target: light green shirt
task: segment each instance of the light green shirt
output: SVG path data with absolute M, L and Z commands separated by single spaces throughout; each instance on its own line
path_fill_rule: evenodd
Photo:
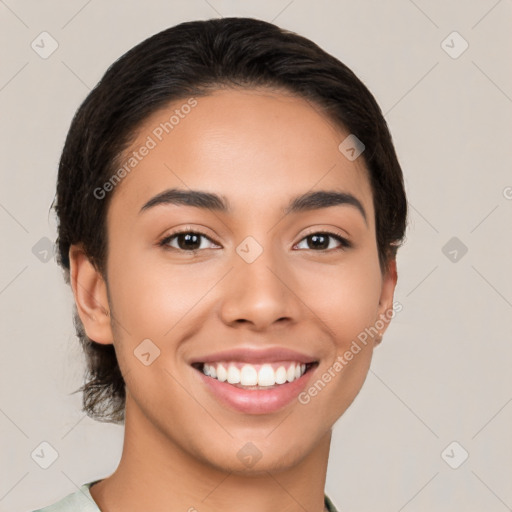
M 88 489 L 100 479 L 81 485 L 80 489 L 70 494 L 53 504 L 32 512 L 101 512 Z
M 68 495 L 57 502 L 44 508 L 33 511 L 34 512 L 101 512 L 101 511 L 92 497 L 89 488 L 95 483 L 100 481 L 100 479 L 81 485 L 80 489 L 75 492 Z M 325 494 L 325 505 L 328 512 L 338 512 L 328 497 Z

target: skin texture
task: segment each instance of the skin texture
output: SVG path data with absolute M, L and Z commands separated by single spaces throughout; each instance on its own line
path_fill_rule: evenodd
M 266 90 L 223 90 L 197 99 L 197 104 L 115 188 L 107 217 L 108 237 L 107 284 L 76 245 L 70 249 L 72 286 L 79 313 L 89 337 L 101 344 L 114 344 L 127 388 L 125 435 L 122 459 L 116 472 L 91 488 L 91 495 L 103 510 L 202 511 L 321 511 L 332 426 L 355 398 L 366 378 L 377 337 L 369 342 L 306 406 L 296 400 L 272 414 L 241 414 L 217 401 L 188 362 L 195 357 L 237 347 L 283 347 L 303 352 L 319 362 L 309 382 L 314 383 L 366 328 L 375 324 L 379 316 L 392 308 L 396 276 L 394 260 L 383 275 L 378 260 L 372 192 L 362 157 L 350 162 L 337 148 L 347 135 L 315 106 L 290 94 Z M 228 214 L 181 205 L 159 205 L 140 213 L 141 207 L 156 194 L 173 187 L 214 192 L 227 198 L 233 210 Z M 351 193 L 363 204 L 368 220 L 352 204 L 283 215 L 283 209 L 291 198 L 312 190 L 333 190 Z M 176 237 L 169 248 L 159 247 L 158 242 L 176 229 L 206 233 L 195 256 L 180 248 Z M 184 100 L 152 115 L 141 128 L 131 150 L 139 148 L 156 127 Z M 306 236 L 334 230 L 351 241 L 352 247 L 344 248 L 332 237 L 327 250 L 316 249 Z M 147 367 L 133 354 L 137 346 L 148 337 L 160 349 L 160 356 Z M 249 265 L 235 250 L 247 236 L 252 236 L 264 251 Z M 251 469 L 244 466 L 236 453 L 250 441 L 263 455 Z

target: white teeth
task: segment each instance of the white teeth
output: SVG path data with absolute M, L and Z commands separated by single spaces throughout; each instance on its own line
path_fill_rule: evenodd
M 253 366 L 249 365 L 244 365 L 241 370 L 240 375 L 240 383 L 245 386 L 252 386 L 257 385 L 258 381 L 258 374 L 256 370 Z
M 275 376 L 273 368 L 268 364 L 264 364 L 260 369 L 258 375 L 258 386 L 273 386 L 275 383 Z
M 223 382 L 227 380 L 227 372 L 225 368 L 222 364 L 219 364 L 217 367 L 217 379 L 221 382 Z
M 306 370 L 306 364 L 302 363 L 288 363 L 278 366 L 267 363 L 260 365 L 243 364 L 234 362 L 203 364 L 203 373 L 207 376 L 215 378 L 221 382 L 227 382 L 230 384 L 240 384 L 243 386 L 255 386 L 266 387 L 283 384 L 287 382 L 292 382 L 302 376 Z
M 240 383 L 240 371 L 236 366 L 232 365 L 230 365 L 227 372 L 227 382 L 231 384 L 235 384 Z
M 286 382 L 287 378 L 287 372 L 283 365 L 281 366 L 276 370 L 275 375 L 275 380 L 276 384 L 282 384 Z

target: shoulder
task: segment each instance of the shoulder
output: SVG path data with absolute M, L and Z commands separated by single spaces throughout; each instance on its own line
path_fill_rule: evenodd
M 92 481 L 83 485 L 76 491 L 62 498 L 62 499 L 55 503 L 40 509 L 38 509 L 32 512 L 101 512 L 91 495 L 89 489 L 91 485 L 98 481 Z

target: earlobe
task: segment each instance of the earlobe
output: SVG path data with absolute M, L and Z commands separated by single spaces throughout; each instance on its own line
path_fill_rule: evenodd
M 72 245 L 69 250 L 70 268 L 70 281 L 78 313 L 83 324 L 86 333 L 89 338 L 97 343 L 106 344 L 113 344 L 113 339 L 110 321 L 110 315 L 108 307 L 108 300 L 106 284 L 101 274 L 90 261 L 81 247 L 77 245 Z
M 386 272 L 383 274 L 383 278 L 378 310 L 378 316 L 375 324 L 378 326 L 379 333 L 375 338 L 375 346 L 380 343 L 393 315 L 389 313 L 393 311 L 393 304 L 394 292 L 397 281 L 397 276 L 396 259 L 392 258 L 387 264 Z

